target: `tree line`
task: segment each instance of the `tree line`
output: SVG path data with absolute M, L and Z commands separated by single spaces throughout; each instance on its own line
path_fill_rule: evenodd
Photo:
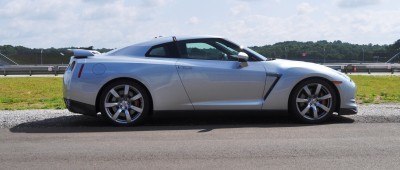
M 46 64 L 68 64 L 71 56 L 71 53 L 67 49 L 84 49 L 96 50 L 102 53 L 110 51 L 111 49 L 104 48 L 98 49 L 93 49 L 93 46 L 87 47 L 77 47 L 57 48 L 53 48 L 53 47 L 45 49 L 33 48 L 29 48 L 21 46 L 4 45 L 0 47 L 0 53 L 1 53 L 19 64 L 35 65 Z M 0 59 L 2 58 L 0 55 Z
M 273 58 L 281 58 L 295 60 L 311 61 L 319 63 L 332 62 L 384 62 L 390 59 L 391 57 L 400 52 L 400 39 L 389 45 L 379 45 L 367 44 L 363 45 L 347 43 L 337 40 L 338 41 L 329 42 L 325 40 L 314 42 L 310 41 L 308 42 L 288 41 L 276 43 L 272 45 L 257 46 L 249 47 L 266 57 Z M 71 54 L 67 52 L 67 49 L 72 49 L 76 48 L 85 49 L 92 49 L 103 53 L 112 50 L 107 48 L 95 49 L 90 47 L 46 48 L 48 49 L 29 48 L 21 46 L 1 45 L 0 48 L 0 52 L 16 62 L 20 64 L 30 64 L 34 65 L 45 64 L 68 64 Z M 0 62 L 5 59 L 0 57 Z M 399 59 L 398 59 L 393 62 L 399 62 Z
M 388 60 L 400 51 L 400 39 L 390 45 L 378 45 L 368 44 L 364 45 L 354 44 L 344 42 L 337 40 L 338 41 L 329 42 L 325 40 L 314 42 L 308 41 L 310 42 L 287 41 L 278 43 L 272 45 L 258 46 L 250 47 L 254 50 L 267 57 L 278 58 L 285 58 L 289 59 L 298 60 L 311 61 L 320 63 L 329 62 L 384 62 Z

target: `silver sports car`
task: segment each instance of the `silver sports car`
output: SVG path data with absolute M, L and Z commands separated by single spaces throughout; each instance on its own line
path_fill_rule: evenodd
M 153 111 L 202 110 L 256 110 L 266 112 L 280 110 L 288 111 L 301 121 L 307 123 L 319 123 L 329 119 L 334 111 L 341 115 L 358 113 L 355 98 L 356 86 L 350 78 L 342 73 L 321 65 L 304 62 L 267 58 L 248 48 L 243 47 L 221 37 L 207 36 L 184 37 L 162 37 L 111 51 L 104 54 L 95 51 L 75 49 L 68 68 L 64 76 L 64 97 L 67 108 L 72 112 L 88 115 L 95 115 L 99 112 L 109 121 L 117 125 L 135 125 L 143 122 Z

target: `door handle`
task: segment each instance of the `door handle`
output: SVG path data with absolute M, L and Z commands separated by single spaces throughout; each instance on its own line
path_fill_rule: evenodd
M 178 69 L 192 69 L 192 66 L 178 66 Z

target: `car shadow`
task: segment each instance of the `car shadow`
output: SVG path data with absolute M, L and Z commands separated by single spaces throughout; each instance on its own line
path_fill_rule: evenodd
M 283 127 L 316 126 L 327 124 L 350 123 L 355 122 L 351 118 L 335 115 L 328 121 L 322 124 L 302 124 L 293 119 L 288 113 L 282 112 L 263 113 L 259 112 L 231 112 L 210 111 L 206 112 L 158 112 L 148 119 L 145 124 L 133 127 L 116 127 L 111 125 L 99 115 L 98 117 L 94 117 L 79 115 L 63 116 L 30 122 L 22 123 L 10 128 L 10 131 L 14 133 L 68 133 L 91 132 L 112 132 L 135 131 L 151 131 L 174 130 L 198 130 L 198 133 L 202 133 L 209 132 L 215 129 L 238 128 L 260 128 Z

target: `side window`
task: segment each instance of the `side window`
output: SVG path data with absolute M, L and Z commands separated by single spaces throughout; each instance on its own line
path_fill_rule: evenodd
M 216 38 L 211 38 L 207 39 L 196 39 L 190 40 L 178 41 L 177 45 L 181 58 L 211 60 L 235 61 L 239 60 L 237 56 L 239 52 L 245 52 L 249 57 L 249 61 L 262 61 L 258 57 L 253 54 L 245 49 L 243 49 L 239 46 L 225 40 Z
M 228 54 L 226 58 L 223 59 L 225 60 L 234 61 L 238 61 L 237 54 L 240 52 L 244 52 L 249 56 L 249 60 L 247 61 L 259 61 L 259 59 L 257 57 L 245 50 L 240 48 L 240 47 L 229 42 L 224 40 L 217 40 L 215 43 L 217 47 L 221 48 L 222 49 Z
M 183 52 L 182 57 L 192 59 L 214 60 L 221 60 L 226 54 L 221 51 L 215 47 L 207 43 L 203 42 L 189 42 L 184 44 L 186 49 L 186 54 L 184 53 Z
M 149 56 L 158 57 L 165 57 L 167 54 L 165 48 L 166 47 L 160 46 L 162 47 L 157 47 L 152 49 L 149 53 Z
M 165 43 L 167 44 L 163 44 L 152 47 L 146 54 L 146 57 L 155 57 L 172 58 L 177 58 L 178 56 L 178 54 L 175 45 L 172 43 Z

